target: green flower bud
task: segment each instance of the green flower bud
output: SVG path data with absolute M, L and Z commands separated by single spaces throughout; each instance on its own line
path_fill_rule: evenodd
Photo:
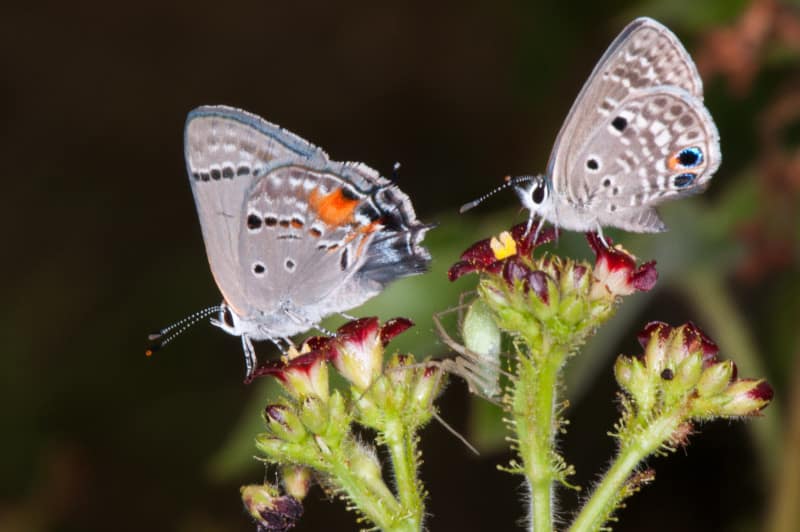
M 293 409 L 285 405 L 271 405 L 266 407 L 264 412 L 268 427 L 277 437 L 288 442 L 298 443 L 306 438 L 307 433 L 301 421 Z
M 326 430 L 329 421 L 328 410 L 328 405 L 317 397 L 309 396 L 304 399 L 301 404 L 299 410 L 299 417 L 304 426 L 311 432 L 315 434 L 321 434 Z
M 307 494 L 311 485 L 312 475 L 311 470 L 305 467 L 297 465 L 286 465 L 281 468 L 281 472 L 284 488 L 287 494 L 299 501 L 303 500 Z
M 697 392 L 699 397 L 713 397 L 722 392 L 728 387 L 734 372 L 734 365 L 732 361 L 727 360 L 712 365 L 704 370 L 697 385 Z

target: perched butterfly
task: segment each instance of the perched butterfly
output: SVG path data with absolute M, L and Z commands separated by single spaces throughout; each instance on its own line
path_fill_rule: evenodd
M 221 305 L 197 314 L 194 321 L 213 313 L 219 313 L 213 324 L 242 340 L 248 378 L 257 365 L 252 340 L 289 341 L 288 337 L 315 328 L 324 317 L 354 308 L 379 293 L 390 281 L 426 271 L 431 257 L 421 243 L 429 226 L 418 221 L 408 196 L 395 185 L 364 164 L 332 162 L 325 152 L 290 132 L 244 111 L 222 106 L 197 108 L 188 115 L 185 130 L 185 159 L 211 270 L 224 299 Z M 162 345 L 175 335 L 161 339 L 175 326 L 150 336 Z
M 498 191 L 513 186 L 525 208 L 530 211 L 529 230 L 535 215 L 540 215 L 537 234 L 545 221 L 570 230 L 602 232 L 602 227 L 615 227 L 634 232 L 660 232 L 667 229 L 654 208 L 663 201 L 703 192 L 721 162 L 718 131 L 710 114 L 704 105 L 702 82 L 692 60 L 674 33 L 651 18 L 639 18 L 630 23 L 613 42 L 595 67 L 573 105 L 557 137 L 544 175 L 512 177 L 503 185 L 460 209 L 463 213 Z

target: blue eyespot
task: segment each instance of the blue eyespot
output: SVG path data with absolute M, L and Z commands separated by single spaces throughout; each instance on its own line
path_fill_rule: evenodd
M 697 147 L 688 147 L 679 152 L 677 159 L 681 166 L 689 168 L 697 166 L 703 162 L 703 153 L 701 149 Z
M 691 184 L 695 179 L 697 175 L 693 173 L 684 173 L 675 177 L 673 181 L 674 186 L 679 188 L 683 188 Z

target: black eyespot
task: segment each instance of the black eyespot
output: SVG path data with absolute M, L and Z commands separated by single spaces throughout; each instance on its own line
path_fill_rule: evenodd
M 288 271 L 292 271 L 296 268 L 296 263 L 291 259 L 287 259 L 285 262 L 285 267 Z
M 532 199 L 534 203 L 539 204 L 543 202 L 545 195 L 545 186 L 543 182 L 539 181 L 535 186 L 532 192 Z
M 703 154 L 701 150 L 697 147 L 690 147 L 682 150 L 678 155 L 677 159 L 680 164 L 685 167 L 694 167 L 703 162 Z
M 277 218 L 271 216 L 264 218 L 264 222 L 267 227 L 272 227 L 276 226 L 278 222 Z
M 607 178 L 605 179 L 604 179 L 602 183 L 604 187 L 609 187 L 611 184 L 611 180 Z
M 258 262 L 252 266 L 253 271 L 256 275 L 260 275 L 265 273 L 266 269 L 264 265 L 262 263 Z
M 222 176 L 220 170 L 215 168 L 210 170 L 210 175 L 213 180 L 219 180 Z
M 247 166 L 239 166 L 236 172 L 236 175 L 239 176 L 245 175 L 250 173 L 250 168 Z
M 620 132 L 624 131 L 628 124 L 628 120 L 621 116 L 617 116 L 611 123 L 614 128 Z
M 668 368 L 667 368 L 662 371 L 660 375 L 663 380 L 667 380 L 668 381 L 673 379 L 674 378 L 674 374 L 672 370 Z
M 225 166 L 222 170 L 222 177 L 225 178 L 229 179 L 233 178 L 234 174 L 234 171 L 232 167 Z
M 674 186 L 680 188 L 686 187 L 692 183 L 696 177 L 696 174 L 692 173 L 684 173 L 675 177 L 673 181 Z
M 344 271 L 348 269 L 349 263 L 348 248 L 344 248 L 341 254 L 340 259 L 340 267 L 342 271 Z
M 254 214 L 249 214 L 246 222 L 248 229 L 252 230 L 256 230 L 260 228 L 262 224 L 262 221 L 260 217 Z
M 596 170 L 600 167 L 596 159 L 589 159 L 586 164 L 587 168 L 591 170 Z

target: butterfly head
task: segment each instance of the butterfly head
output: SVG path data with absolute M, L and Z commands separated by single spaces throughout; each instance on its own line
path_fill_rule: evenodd
M 522 176 L 511 179 L 514 183 L 513 187 L 523 206 L 530 211 L 531 217 L 536 214 L 546 217 L 549 212 L 551 204 L 550 199 L 551 190 L 544 175 L 537 175 L 535 176 Z
M 475 200 L 464 205 L 460 209 L 461 213 L 471 209 L 481 203 L 489 197 L 499 192 L 508 188 L 513 188 L 517 194 L 524 208 L 531 210 L 531 215 L 538 214 L 543 215 L 549 212 L 550 208 L 550 187 L 545 175 L 538 175 L 534 176 L 526 175 L 527 176 L 510 177 L 506 177 L 505 182 L 501 185 Z

